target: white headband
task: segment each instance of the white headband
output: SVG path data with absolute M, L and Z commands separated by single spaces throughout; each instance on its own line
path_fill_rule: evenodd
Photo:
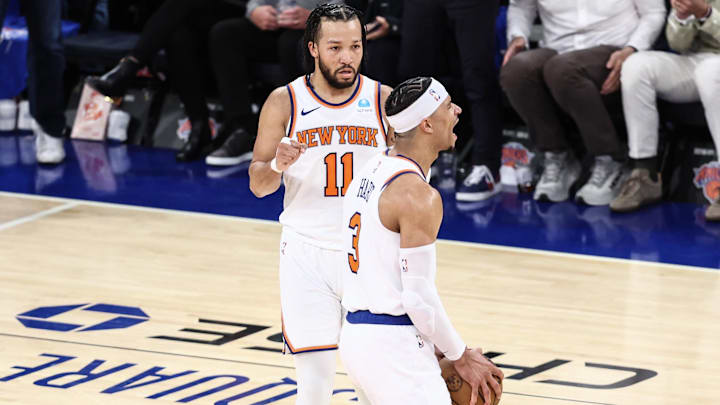
M 433 114 L 442 103 L 444 102 L 448 95 L 447 91 L 441 83 L 433 78 L 430 85 L 419 99 L 414 102 L 404 110 L 392 116 L 387 117 L 390 126 L 394 128 L 395 132 L 402 133 L 409 131 L 417 126 L 426 118 Z

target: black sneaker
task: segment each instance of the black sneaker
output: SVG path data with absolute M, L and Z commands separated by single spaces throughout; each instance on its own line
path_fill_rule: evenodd
M 244 128 L 239 128 L 230 134 L 221 147 L 216 150 L 206 157 L 205 164 L 216 166 L 227 166 L 236 165 L 252 159 L 252 152 L 254 144 L 253 138 Z
M 136 77 L 137 73 L 143 66 L 139 61 L 132 57 L 124 57 L 114 68 L 100 77 L 92 77 L 88 78 L 87 83 L 96 90 L 102 94 L 109 97 L 120 97 L 124 96 L 132 80 Z

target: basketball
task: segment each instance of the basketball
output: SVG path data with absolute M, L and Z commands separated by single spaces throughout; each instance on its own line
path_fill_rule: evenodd
M 446 383 L 452 401 L 452 405 L 467 405 L 470 403 L 471 395 L 471 388 L 469 384 L 461 378 L 455 369 L 453 363 L 445 357 L 439 361 L 441 369 L 441 374 Z M 498 405 L 499 401 L 495 396 L 494 392 L 491 388 L 491 405 Z M 481 391 L 478 395 L 477 405 L 485 405 Z M 497 377 L 494 378 L 500 383 L 501 391 L 502 389 L 502 381 Z

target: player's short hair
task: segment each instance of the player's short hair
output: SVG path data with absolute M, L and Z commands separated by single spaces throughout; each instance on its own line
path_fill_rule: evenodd
M 404 81 L 392 90 L 385 103 L 386 116 L 392 116 L 401 112 L 407 108 L 420 98 L 432 83 L 432 77 L 416 77 Z
M 309 42 L 317 43 L 318 37 L 323 19 L 333 21 L 350 21 L 357 18 L 361 28 L 363 50 L 363 59 L 361 62 L 361 69 L 364 65 L 364 54 L 367 42 L 365 25 L 363 23 L 362 12 L 350 6 L 343 4 L 327 3 L 318 6 L 311 12 L 307 20 L 303 38 L 305 66 L 309 74 L 314 70 L 314 58 L 310 53 L 308 47 Z

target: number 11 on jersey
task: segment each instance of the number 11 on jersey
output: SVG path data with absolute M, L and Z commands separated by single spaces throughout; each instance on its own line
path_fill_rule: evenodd
M 326 185 L 324 189 L 324 196 L 331 197 L 344 196 L 353 178 L 353 152 L 346 152 L 341 158 L 343 178 L 342 179 L 342 187 L 340 190 L 337 185 L 337 153 L 329 153 L 324 159 L 326 167 Z

